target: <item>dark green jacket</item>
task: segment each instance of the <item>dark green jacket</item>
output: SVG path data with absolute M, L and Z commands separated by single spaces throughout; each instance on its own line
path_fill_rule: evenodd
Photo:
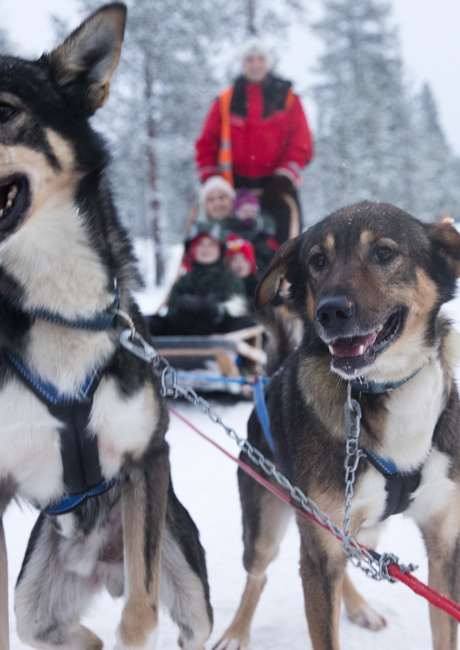
M 245 287 L 243 281 L 232 271 L 226 268 L 222 259 L 211 265 L 203 265 L 193 262 L 191 270 L 179 279 L 173 287 L 169 298 L 167 318 L 172 333 L 204 335 L 218 331 L 222 331 L 221 324 L 229 316 L 224 303 L 234 297 L 238 296 L 244 299 L 245 293 Z

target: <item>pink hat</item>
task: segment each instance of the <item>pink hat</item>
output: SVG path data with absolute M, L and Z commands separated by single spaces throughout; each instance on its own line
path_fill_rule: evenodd
M 250 204 L 256 206 L 260 210 L 260 204 L 259 200 L 253 193 L 243 187 L 242 189 L 238 190 L 236 198 L 234 200 L 233 205 L 234 213 L 244 204 Z

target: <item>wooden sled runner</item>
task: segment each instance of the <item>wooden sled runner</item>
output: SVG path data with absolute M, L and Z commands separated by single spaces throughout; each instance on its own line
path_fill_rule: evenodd
M 215 334 L 207 336 L 158 336 L 153 338 L 153 343 L 159 355 L 166 358 L 172 366 L 179 370 L 181 379 L 198 391 L 212 392 L 219 391 L 250 396 L 250 387 L 241 382 L 228 380 L 240 380 L 260 373 L 266 361 L 266 355 L 262 347 L 262 340 L 265 329 L 262 325 L 255 325 L 244 329 L 224 334 Z

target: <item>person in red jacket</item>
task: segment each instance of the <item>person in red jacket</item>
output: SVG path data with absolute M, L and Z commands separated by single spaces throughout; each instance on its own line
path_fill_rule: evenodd
M 262 208 L 273 214 L 278 224 L 276 238 L 280 243 L 289 237 L 289 210 L 281 200 L 282 195 L 291 194 L 298 204 L 297 187 L 300 183 L 300 173 L 313 157 L 313 143 L 307 120 L 298 96 L 293 93 L 291 83 L 270 73 L 268 52 L 260 39 L 251 36 L 242 51 L 242 75 L 237 78 L 232 87 L 223 92 L 212 104 L 196 144 L 196 159 L 200 180 L 204 183 L 209 177 L 220 174 L 237 188 L 263 189 Z

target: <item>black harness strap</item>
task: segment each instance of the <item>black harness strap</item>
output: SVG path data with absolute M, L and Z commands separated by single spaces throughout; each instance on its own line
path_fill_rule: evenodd
M 382 521 L 394 514 L 398 514 L 404 512 L 409 506 L 412 499 L 412 495 L 418 487 L 421 479 L 421 468 L 411 473 L 404 473 L 397 471 L 389 471 L 387 465 L 382 462 L 382 459 L 371 452 L 366 447 L 361 448 L 367 459 L 385 478 L 385 488 L 387 495 L 384 512 L 380 519 Z
M 408 509 L 413 498 L 413 494 L 418 487 L 420 483 L 423 464 L 415 471 L 408 473 L 399 471 L 393 461 L 380 457 L 365 447 L 360 448 L 367 459 L 385 478 L 385 488 L 387 495 L 384 513 L 380 518 L 380 522 L 392 515 L 401 513 Z M 363 393 L 375 395 L 382 394 L 398 388 L 414 377 L 423 367 L 422 365 L 408 377 L 398 381 L 385 383 L 369 382 L 360 378 L 352 382 L 352 389 L 358 392 L 359 396 Z M 441 415 L 433 431 L 432 440 L 433 444 L 441 423 L 442 415 Z
M 78 495 L 88 491 L 100 484 L 103 480 L 99 459 L 98 447 L 96 436 L 90 434 L 88 430 L 89 420 L 93 399 L 92 394 L 87 402 L 74 401 L 57 405 L 47 404 L 49 412 L 64 424 L 59 430 L 62 461 L 63 465 L 64 481 L 68 495 Z
M 59 514 L 70 511 L 89 496 L 101 493 L 113 485 L 114 481 L 105 483 L 100 465 L 97 440 L 96 436 L 89 431 L 89 420 L 95 392 L 101 380 L 103 373 L 99 371 L 89 376 L 78 392 L 78 398 L 60 394 L 54 386 L 31 374 L 21 360 L 7 353 L 5 358 L 17 376 L 37 398 L 45 404 L 49 412 L 61 422 L 63 426 L 59 428 L 61 457 L 63 466 L 63 475 L 66 493 L 71 497 L 78 497 L 74 500 L 65 499 L 67 505 L 63 511 L 56 503 L 48 512 L 55 514 Z

